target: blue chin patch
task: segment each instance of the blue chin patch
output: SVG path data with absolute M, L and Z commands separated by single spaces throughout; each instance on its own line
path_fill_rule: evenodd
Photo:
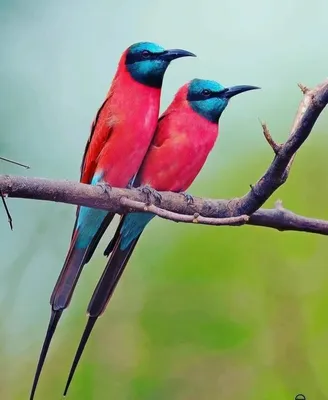
M 127 52 L 125 63 L 127 69 L 134 80 L 147 86 L 158 88 L 161 88 L 164 74 L 169 64 L 169 61 L 163 59 L 161 56 L 165 50 L 162 46 L 152 42 L 139 42 L 130 46 Z
M 210 93 L 217 93 L 223 90 L 225 88 L 217 82 L 209 80 L 197 79 L 193 79 L 190 83 L 188 88 L 188 92 L 187 99 L 190 106 L 195 112 L 202 116 L 210 122 L 217 123 L 222 113 L 228 104 L 228 99 L 223 96 L 210 96 L 207 98 L 203 93 L 207 92 Z
M 154 59 L 152 60 L 144 60 L 136 62 L 132 64 L 128 64 L 127 68 L 134 80 L 147 86 L 157 88 L 162 88 L 163 78 L 166 70 L 169 64 L 169 62 L 159 59 Z

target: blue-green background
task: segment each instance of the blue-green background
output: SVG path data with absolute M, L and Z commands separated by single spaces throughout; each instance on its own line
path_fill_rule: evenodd
M 197 53 L 198 58 L 175 61 L 166 74 L 162 100 L 162 110 L 167 106 L 178 87 L 194 77 L 214 79 L 225 85 L 243 84 L 260 85 L 262 90 L 245 94 L 232 100 L 221 121 L 220 138 L 205 167 L 190 191 L 193 195 L 230 198 L 243 195 L 265 170 L 274 155 L 262 137 L 258 117 L 266 121 L 277 142 L 286 139 L 301 97 L 297 82 L 312 86 L 327 77 L 327 23 L 328 3 L 324 0 L 229 1 L 209 0 L 194 2 L 189 0 L 87 1 L 0 0 L 0 154 L 30 164 L 33 169 L 25 171 L 5 163 L 0 163 L 0 172 L 63 179 L 78 180 L 80 162 L 92 120 L 108 89 L 121 53 L 131 43 L 142 40 L 155 41 L 166 47 L 181 47 Z M 256 227 L 212 227 L 177 224 L 157 219 L 147 229 L 105 314 L 99 321 L 76 374 L 68 399 L 169 400 L 292 400 L 299 391 L 311 400 L 328 399 L 328 297 L 327 238 L 299 233 L 283 233 Z M 74 206 L 12 199 L 9 204 L 14 220 L 14 231 L 10 233 L 4 212 L 0 210 L 1 253 L 0 280 L 0 399 L 27 400 L 41 344 L 49 318 L 49 297 L 67 251 L 75 214 Z M 328 117 L 324 112 L 312 134 L 297 156 L 288 183 L 269 200 L 268 207 L 281 197 L 285 206 L 305 215 L 328 219 L 327 140 Z M 36 399 L 60 399 L 74 352 L 85 322 L 85 309 L 104 264 L 100 250 L 84 272 L 69 310 L 64 315 L 45 366 Z M 111 234 L 110 230 L 101 245 L 102 250 Z

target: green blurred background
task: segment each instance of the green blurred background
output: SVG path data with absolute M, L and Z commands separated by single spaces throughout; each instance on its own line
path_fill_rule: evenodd
M 164 109 L 179 86 L 195 77 L 215 79 L 226 85 L 243 84 L 260 85 L 262 90 L 234 98 L 221 121 L 221 137 L 205 167 L 190 191 L 193 195 L 230 198 L 243 195 L 260 176 L 272 159 L 272 153 L 262 136 L 258 118 L 266 121 L 277 142 L 285 140 L 302 96 L 296 84 L 314 85 L 326 78 L 328 57 L 326 42 L 328 3 L 324 0 L 229 1 L 207 0 L 194 3 L 190 0 L 86 1 L 0 0 L 0 82 L 1 154 L 32 165 L 30 172 L 1 162 L 0 172 L 63 179 L 78 179 L 80 162 L 92 120 L 108 89 L 121 53 L 131 43 L 142 40 L 156 41 L 166 47 L 181 47 L 195 52 L 199 58 L 180 60 L 172 64 L 166 75 L 162 103 Z M 106 312 L 97 325 L 78 369 L 68 399 L 163 400 L 215 400 L 292 400 L 300 391 L 310 400 L 328 399 L 328 299 L 327 238 L 303 233 L 283 233 L 256 227 L 212 227 L 177 224 L 157 219 L 148 227 Z M 14 218 L 14 232 L 9 231 L 5 214 L 1 209 L 0 322 L 0 398 L 6 400 L 27 399 L 49 316 L 49 297 L 67 251 L 75 214 L 74 206 L 10 199 L 9 205 Z M 36 399 L 59 399 L 85 322 L 86 307 L 105 262 L 101 252 L 110 236 L 110 231 L 83 275 L 70 308 L 64 315 L 41 377 Z M 328 119 L 325 112 L 297 157 L 288 183 L 271 198 L 268 207 L 281 197 L 285 206 L 304 215 L 327 218 L 328 185 L 325 173 L 328 167 L 326 152 Z

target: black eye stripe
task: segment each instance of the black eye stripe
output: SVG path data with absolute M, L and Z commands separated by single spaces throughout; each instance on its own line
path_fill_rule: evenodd
M 209 89 L 203 89 L 202 91 L 198 92 L 189 92 L 187 96 L 187 100 L 190 101 L 202 101 L 207 100 L 213 98 L 220 98 L 220 97 L 224 98 L 224 94 L 226 93 L 227 89 L 223 89 L 219 91 L 213 91 Z
M 218 97 L 217 93 L 211 92 L 204 94 L 204 89 L 202 92 L 194 93 L 189 93 L 187 99 L 190 101 L 198 101 L 205 100 L 209 99 L 213 97 Z
M 165 52 L 159 52 L 153 53 L 150 51 L 146 49 L 135 53 L 128 53 L 126 56 L 125 64 L 132 64 L 143 61 L 148 60 L 155 60 L 159 58 Z

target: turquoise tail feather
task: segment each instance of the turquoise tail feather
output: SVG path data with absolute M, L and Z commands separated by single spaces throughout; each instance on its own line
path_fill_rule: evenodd
M 109 301 L 122 275 L 127 264 L 142 233 L 146 226 L 155 215 L 150 213 L 132 213 L 122 217 L 120 223 L 112 240 L 105 251 L 105 255 L 111 254 L 110 258 L 94 292 L 88 307 L 88 313 L 89 317 L 83 334 L 76 352 L 64 393 L 66 395 L 69 386 L 77 366 L 92 330 L 99 316 L 104 312 Z
M 39 378 L 55 331 L 64 310 L 68 307 L 78 280 L 84 266 L 91 258 L 103 234 L 115 215 L 103 210 L 99 210 L 86 207 L 77 207 L 77 215 L 72 235 L 70 247 L 63 267 L 51 296 L 50 303 L 52 308 L 51 315 L 46 335 L 39 358 L 29 400 L 33 400 Z M 92 184 L 96 184 L 101 178 L 99 175 L 94 178 Z
M 100 228 L 108 213 L 108 211 L 86 207 L 81 207 L 80 210 L 76 227 L 77 232 L 76 248 L 81 249 L 87 249 L 90 244 Z
M 97 246 L 104 232 L 115 215 L 106 211 L 82 206 L 78 208 L 77 217 L 70 247 L 63 267 L 52 294 L 50 302 L 52 306 L 53 310 L 62 310 L 68 307 L 72 295 L 84 265 L 89 261 Z M 102 174 L 95 174 L 91 184 L 95 185 L 101 182 Z
M 154 214 L 150 213 L 131 213 L 126 215 L 122 224 L 120 231 L 121 238 L 120 245 L 120 250 L 125 250 L 130 244 L 134 240 L 139 237 L 147 225 L 155 216 Z
M 104 310 L 124 270 L 143 231 L 147 225 L 155 216 L 153 213 L 129 213 L 121 218 L 120 223 L 112 240 L 105 251 L 105 255 L 111 254 L 103 274 L 95 290 L 88 307 L 88 312 L 90 316 L 97 318 Z

